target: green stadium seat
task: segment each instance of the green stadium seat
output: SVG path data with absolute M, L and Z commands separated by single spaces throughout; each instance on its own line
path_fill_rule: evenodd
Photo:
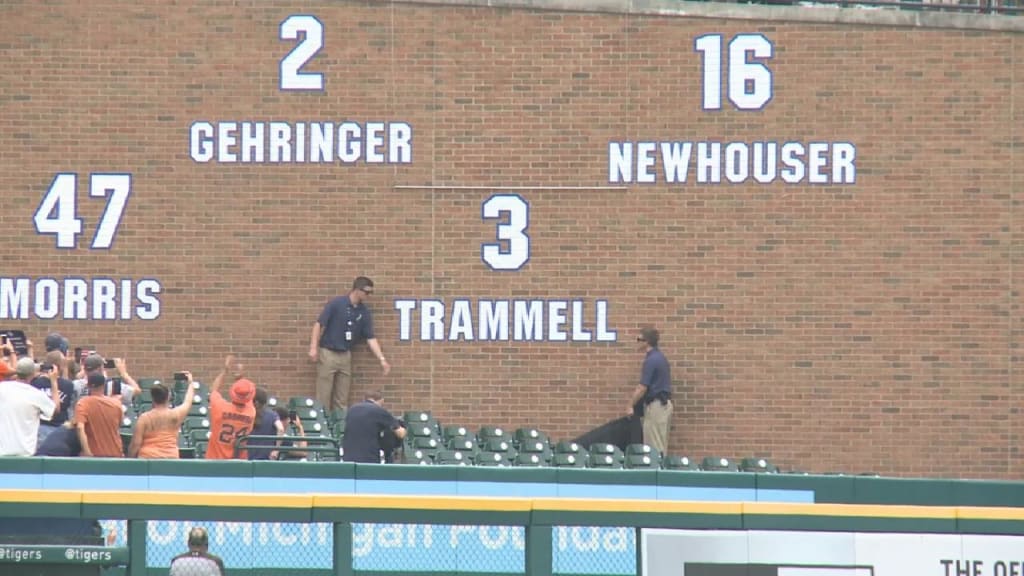
M 506 454 L 510 454 L 516 452 L 512 443 L 509 438 L 493 437 L 492 438 L 484 439 L 481 444 L 481 449 L 492 452 L 501 452 Z
M 592 443 L 589 449 L 589 454 L 604 455 L 612 456 L 620 461 L 623 459 L 623 452 L 619 447 L 613 444 L 605 443 Z
M 445 426 L 442 430 L 442 435 L 446 440 L 455 437 L 472 437 L 474 442 L 476 442 L 476 434 L 463 426 Z
M 476 466 L 507 467 L 512 465 L 505 453 L 499 452 L 494 452 L 484 451 L 477 454 L 474 460 Z
M 294 409 L 298 418 L 302 420 L 304 427 L 306 422 L 317 421 L 321 420 L 326 421 L 326 417 L 321 409 L 313 407 L 298 407 Z
M 475 452 L 478 450 L 476 442 L 473 438 L 464 436 L 450 438 L 446 443 L 446 449 L 468 452 Z
M 661 468 L 661 460 L 656 452 L 651 454 L 636 453 L 632 454 L 625 454 L 624 461 L 625 468 L 632 469 L 657 469 Z
M 435 422 L 430 411 L 424 411 L 412 410 L 404 412 L 402 419 L 410 426 L 420 423 Z
M 594 468 L 620 469 L 624 466 L 623 461 L 623 457 L 621 450 L 616 454 L 590 452 L 587 462 L 587 467 Z
M 196 429 L 208 430 L 210 426 L 210 421 L 208 417 L 202 416 L 189 416 L 184 419 L 183 425 L 186 430 L 198 430 Z
M 769 473 L 778 473 L 778 468 L 767 459 L 756 457 L 748 457 L 741 460 L 739 467 L 740 470 L 746 472 Z
M 538 429 L 530 427 L 521 427 L 514 432 L 513 437 L 517 445 L 521 445 L 527 442 L 533 442 L 531 443 L 541 442 L 547 445 L 551 444 L 548 435 Z
M 452 465 L 469 466 L 473 464 L 473 460 L 471 455 L 461 451 L 444 449 L 446 450 L 441 450 L 435 455 L 434 462 L 439 465 Z
M 419 465 L 433 465 L 433 458 L 418 451 L 406 451 L 401 462 L 404 464 Z
M 557 454 L 575 454 L 579 452 L 583 448 L 578 444 L 574 442 L 566 441 L 559 441 L 555 446 L 553 451 Z
M 412 448 L 417 449 L 433 450 L 436 451 L 443 448 L 440 439 L 432 436 L 413 436 L 408 443 Z
M 208 445 L 208 441 L 202 441 L 194 443 L 195 451 L 195 458 L 200 459 L 205 458 L 205 453 Z
M 690 470 L 694 471 L 699 470 L 698 464 L 687 456 L 673 455 L 665 457 L 662 462 L 662 468 L 669 470 Z
M 516 467 L 543 467 L 548 465 L 548 461 L 545 460 L 542 453 L 525 453 L 525 452 L 517 455 L 513 461 Z
M 414 436 L 424 437 L 425 436 L 437 438 L 441 437 L 439 426 L 434 420 L 430 419 L 425 421 L 406 422 L 408 433 Z
M 626 456 L 633 455 L 646 455 L 654 459 L 656 459 L 660 462 L 662 455 L 656 448 L 646 444 L 639 443 L 637 444 L 631 444 L 627 445 L 624 453 Z
M 328 412 L 327 417 L 328 421 L 332 423 L 336 423 L 340 422 L 343 423 L 346 419 L 347 414 L 347 410 L 343 407 L 332 410 Z
M 153 385 L 162 383 L 161 379 L 157 378 L 147 377 L 139 378 L 136 381 L 140 388 L 145 389 L 149 389 L 153 387 Z
M 738 469 L 737 465 L 728 458 L 710 456 L 703 458 L 700 466 L 700 470 L 707 471 L 736 472 Z
M 201 443 L 203 444 L 208 443 L 210 435 L 209 429 L 197 428 L 189 430 L 188 437 L 193 445 L 198 447 Z M 205 454 L 205 446 L 203 451 Z
M 189 409 L 188 416 L 208 417 L 208 407 L 201 404 L 197 404 L 193 403 Z
M 490 426 L 482 426 L 477 433 L 478 438 L 481 443 L 485 442 L 490 439 L 497 438 L 507 440 L 511 440 L 510 435 L 505 430 L 500 427 Z
M 552 458 L 551 462 L 552 466 L 566 468 L 586 468 L 587 460 L 590 455 L 583 451 L 583 458 L 577 453 L 555 453 Z

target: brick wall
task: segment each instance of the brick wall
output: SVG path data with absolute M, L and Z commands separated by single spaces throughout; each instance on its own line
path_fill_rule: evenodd
M 1018 212 L 1024 160 L 1024 42 L 1019 32 L 893 26 L 820 23 L 778 20 L 779 9 L 744 8 L 757 20 L 404 3 L 322 2 L 80 3 L 3 3 L 0 14 L 0 186 L 6 199 L 0 218 L 5 278 L 58 278 L 157 279 L 160 318 L 120 320 L 45 318 L 5 318 L 2 326 L 26 329 L 39 344 L 49 329 L 128 360 L 136 375 L 162 375 L 187 367 L 209 381 L 226 351 L 239 353 L 253 377 L 281 396 L 311 393 L 314 371 L 306 356 L 310 327 L 326 298 L 344 292 L 356 274 L 373 277 L 378 334 L 394 369 L 385 379 L 366 350 L 357 354 L 357 392 L 382 386 L 393 409 L 429 409 L 445 424 L 537 425 L 564 439 L 618 416 L 640 372 L 634 334 L 645 324 L 658 326 L 678 390 L 672 451 L 696 455 L 768 455 L 787 468 L 955 477 L 1018 477 L 1021 317 L 1023 227 Z M 656 184 L 609 182 L 609 142 L 849 142 L 856 146 L 856 183 L 696 184 L 668 184 L 659 171 Z M 190 156 L 190 128 L 200 122 L 405 122 L 412 128 L 412 163 L 198 163 Z M 606 300 L 615 342 L 422 341 L 416 314 L 409 339 L 401 342 L 395 300 L 583 300 L 590 330 L 595 300 Z M 694 39 L 709 34 L 759 34 L 771 42 L 772 99 L 761 111 L 739 111 L 724 97 L 721 111 L 702 111 L 702 59 Z M 482 202 L 503 191 L 518 194 L 529 207 L 530 259 L 520 271 L 492 271 L 481 259 L 481 245 L 495 242 L 497 222 L 481 218 Z M 297 42 L 280 40 L 280 22 L 298 13 L 314 14 L 324 27 L 324 47 L 303 69 L 324 74 L 323 92 L 280 91 L 280 64 Z M 77 173 L 77 207 L 84 226 L 76 249 L 57 250 L 54 235 L 36 234 L 32 216 L 57 173 Z M 133 189 L 110 250 L 89 250 L 106 201 L 88 197 L 90 173 L 131 173 Z

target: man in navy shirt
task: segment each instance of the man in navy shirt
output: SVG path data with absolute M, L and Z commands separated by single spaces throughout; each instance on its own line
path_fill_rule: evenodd
M 373 283 L 371 279 L 362 276 L 355 279 L 352 289 L 347 295 L 335 297 L 327 303 L 312 328 L 309 350 L 310 359 L 317 363 L 316 396 L 327 411 L 348 406 L 352 377 L 352 366 L 351 351 L 360 341 L 365 340 L 371 350 L 378 359 L 386 376 L 390 372 L 390 367 L 375 336 L 371 311 L 365 304 L 369 296 L 373 294 Z
M 48 435 L 54 432 L 70 419 L 75 400 L 75 389 L 73 381 L 67 378 L 66 358 L 59 348 L 47 352 L 43 364 L 47 366 L 52 366 L 58 375 L 58 385 L 60 402 L 53 416 L 50 421 L 41 421 L 38 436 L 38 442 L 42 443 Z M 30 382 L 31 385 L 47 393 L 50 391 L 51 383 L 48 374 L 41 374 Z M 50 347 L 50 337 L 47 337 L 47 347 Z
M 626 411 L 626 415 L 634 415 L 634 405 L 641 401 L 645 407 L 642 422 L 644 442 L 664 455 L 667 451 L 671 417 L 673 409 L 671 397 L 671 379 L 669 362 L 658 347 L 660 336 L 659 331 L 652 327 L 643 328 L 637 339 L 641 349 L 645 353 L 640 382 L 635 388 L 631 397 Z
M 378 390 L 367 393 L 365 401 L 351 406 L 346 415 L 343 443 L 343 460 L 347 462 L 374 463 L 381 463 L 381 435 L 386 430 L 391 430 L 398 439 L 404 439 L 407 431 L 400 421 L 383 408 L 383 396 Z

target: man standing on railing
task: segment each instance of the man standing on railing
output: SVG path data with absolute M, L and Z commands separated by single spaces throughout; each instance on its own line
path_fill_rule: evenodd
M 224 564 L 221 558 L 208 552 L 209 539 L 207 531 L 201 527 L 194 527 L 189 531 L 188 543 L 189 551 L 173 558 L 170 565 L 170 576 L 224 576 L 225 572 Z

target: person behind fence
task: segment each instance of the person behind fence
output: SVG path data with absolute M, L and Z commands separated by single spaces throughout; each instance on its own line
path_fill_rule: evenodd
M 179 459 L 178 438 L 182 424 L 187 416 L 192 405 L 195 393 L 191 372 L 183 372 L 187 383 L 186 394 L 181 405 L 171 408 L 170 403 L 170 391 L 165 385 L 158 383 L 151 386 L 152 408 L 141 415 L 135 424 L 129 450 L 129 457 L 153 459 Z
M 285 427 L 277 412 L 273 409 L 267 406 L 268 400 L 268 391 L 264 388 L 257 386 L 253 401 L 256 413 L 250 439 L 246 443 L 249 460 L 278 460 L 278 453 L 276 449 L 282 441 L 269 438 L 254 438 L 256 437 L 281 436 L 285 434 Z
M 278 460 L 300 460 L 308 458 L 308 452 L 300 449 L 307 448 L 307 442 L 303 440 L 281 440 Z M 305 432 L 301 420 L 294 411 L 289 412 L 286 408 L 279 406 L 274 408 L 280 422 L 287 422 L 285 429 L 285 436 L 305 436 Z
M 188 551 L 173 558 L 170 565 L 170 576 L 222 576 L 226 575 L 223 559 L 209 552 L 209 537 L 206 529 L 199 527 L 193 527 L 189 532 L 187 541 Z
M 645 354 L 641 372 L 641 379 L 634 389 L 626 409 L 626 416 L 633 415 L 636 403 L 642 401 L 644 405 L 642 423 L 644 443 L 656 449 L 663 455 L 667 453 L 671 417 L 673 412 L 670 367 L 666 358 L 658 347 L 660 336 L 658 330 L 652 327 L 645 327 L 637 338 L 640 348 Z
M 79 457 L 81 450 L 81 443 L 76 428 L 75 423 L 71 420 L 69 420 L 48 435 L 44 440 L 40 441 L 34 456 L 65 457 Z
M 49 395 L 29 384 L 38 371 L 34 359 L 27 357 L 18 360 L 13 372 L 17 379 L 0 382 L 0 456 L 32 456 L 38 447 L 38 431 L 41 419 L 51 419 L 60 400 L 56 372 L 52 369 L 47 375 L 51 383 Z M 4 379 L 11 375 L 11 368 L 5 364 L 1 368 Z
M 89 374 L 87 381 L 89 394 L 77 402 L 75 409 L 75 421 L 81 446 L 81 457 L 91 457 L 124 458 L 124 449 L 120 433 L 120 428 L 124 410 L 119 397 L 107 395 L 107 380 L 103 372 L 95 371 Z
M 75 390 L 73 382 L 67 378 L 67 361 L 60 348 L 47 352 L 40 370 L 40 374 L 31 381 L 32 385 L 48 394 L 51 384 L 49 374 L 43 369 L 52 366 L 56 369 L 60 401 L 53 416 L 49 422 L 42 421 L 39 428 L 39 443 L 43 442 L 49 434 L 61 427 L 71 417 L 75 400 Z M 51 334 L 47 339 L 47 349 L 54 343 L 50 339 L 55 335 Z M 63 347 L 66 351 L 66 343 Z
M 242 365 L 237 363 L 234 355 L 228 355 L 225 359 L 221 372 L 217 375 L 210 388 L 209 414 L 210 426 L 210 439 L 205 455 L 205 459 L 235 459 L 235 446 L 238 439 L 249 434 L 255 419 L 255 409 L 253 402 L 255 387 L 253 382 L 242 377 Z M 234 380 L 229 391 L 230 401 L 223 399 L 220 389 L 230 372 Z M 247 459 L 246 450 L 239 450 L 238 458 Z
M 352 378 L 352 350 L 360 341 L 364 340 L 380 363 L 385 377 L 391 368 L 383 354 L 379 343 L 375 336 L 372 313 L 365 303 L 373 293 L 375 283 L 369 278 L 361 276 L 354 280 L 352 289 L 347 295 L 334 297 L 326 304 L 312 328 L 309 349 L 309 358 L 318 365 L 315 389 L 317 399 L 328 412 L 348 405 Z
M 383 408 L 383 397 L 380 391 L 372 391 L 366 394 L 364 402 L 353 404 L 347 412 L 343 442 L 343 460 L 347 462 L 381 463 L 381 436 L 384 429 L 390 429 L 398 439 L 405 439 L 406 429 L 399 420 Z

